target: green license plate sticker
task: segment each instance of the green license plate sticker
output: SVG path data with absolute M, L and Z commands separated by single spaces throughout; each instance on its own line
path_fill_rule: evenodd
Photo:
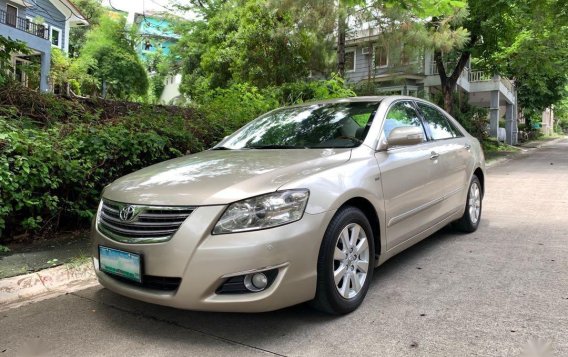
M 112 274 L 141 283 L 142 282 L 141 263 L 141 258 L 139 254 L 132 253 L 119 250 L 102 246 L 99 246 L 99 256 L 100 270 Z

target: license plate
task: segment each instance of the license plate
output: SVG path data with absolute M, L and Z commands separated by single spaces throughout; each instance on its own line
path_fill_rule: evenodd
M 142 282 L 141 261 L 141 256 L 138 254 L 101 246 L 99 246 L 99 260 L 100 270 L 107 273 L 112 274 L 140 283 Z

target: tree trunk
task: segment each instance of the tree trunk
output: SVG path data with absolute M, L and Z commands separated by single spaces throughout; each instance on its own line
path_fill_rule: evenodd
M 343 78 L 345 73 L 345 41 L 347 25 L 346 22 L 346 17 L 344 9 L 339 8 L 338 22 L 337 55 L 337 70 L 339 75 Z
M 453 110 L 453 96 L 457 87 L 457 83 L 471 56 L 470 50 L 463 50 L 457 62 L 450 75 L 448 76 L 443 63 L 443 57 L 440 50 L 436 50 L 434 53 L 434 58 L 441 82 L 441 87 L 444 99 L 444 108 L 449 114 L 454 115 Z M 470 40 L 470 45 L 474 44 L 477 40 L 477 36 L 473 35 Z

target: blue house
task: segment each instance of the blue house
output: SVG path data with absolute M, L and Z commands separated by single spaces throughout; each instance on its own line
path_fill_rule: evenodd
M 85 26 L 89 24 L 87 20 L 69 0 L 0 0 L 0 35 L 8 38 L 26 43 L 32 54 L 13 54 L 12 63 L 16 69 L 16 76 L 23 76 L 17 79 L 25 81 L 24 74 L 18 72 L 18 65 L 29 63 L 32 57 L 39 57 L 40 69 L 39 87 L 41 91 L 48 91 L 51 54 L 52 48 L 57 47 L 68 53 L 70 27 Z
M 148 11 L 142 14 L 140 13 L 134 13 L 133 24 L 137 29 L 141 40 L 136 46 L 136 50 L 141 59 L 145 61 L 154 53 L 160 52 L 165 56 L 169 56 L 171 52 L 170 48 L 179 41 L 180 36 L 173 31 L 174 25 L 171 23 L 173 15 L 161 12 L 152 12 Z M 174 74 L 168 75 L 164 82 L 164 89 L 159 99 L 160 103 L 170 104 L 182 97 L 179 88 L 181 82 L 182 74 Z M 150 76 L 155 75 L 150 68 Z

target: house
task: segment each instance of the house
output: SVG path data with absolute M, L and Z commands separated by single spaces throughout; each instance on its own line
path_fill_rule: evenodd
M 132 24 L 138 29 L 138 33 L 141 39 L 137 45 L 137 52 L 143 61 L 147 62 L 148 57 L 159 52 L 164 56 L 170 56 L 171 52 L 171 48 L 181 37 L 173 32 L 173 26 L 171 22 L 172 15 L 160 12 L 148 12 L 142 13 L 133 13 Z M 167 75 L 164 81 L 164 89 L 159 99 L 160 103 L 170 103 L 181 97 L 179 89 L 181 81 L 181 74 Z M 150 68 L 150 75 L 155 75 Z
M 397 94 L 418 96 L 429 99 L 437 93 L 441 93 L 441 83 L 432 51 L 420 51 L 404 48 L 403 44 L 394 45 L 386 43 L 376 31 L 366 30 L 350 32 L 346 39 L 346 47 L 345 76 L 348 83 L 363 87 L 375 94 Z M 493 75 L 472 68 L 470 60 L 461 74 L 457 83 L 457 90 L 468 95 L 470 104 L 489 109 L 490 123 L 490 134 L 501 139 L 512 145 L 517 144 L 517 115 L 516 90 L 514 84 L 506 78 L 497 75 Z M 499 121 L 501 117 L 505 118 L 506 128 L 499 128 Z
M 69 0 L 0 0 L 0 35 L 26 43 L 32 53 L 26 55 L 14 54 L 12 60 L 17 78 L 23 82 L 28 82 L 25 73 L 19 69 L 20 66 L 38 60 L 40 67 L 39 90 L 44 91 L 49 91 L 49 78 L 51 54 L 52 48 L 57 47 L 68 53 L 69 43 L 69 33 L 71 27 L 88 25 L 88 21 Z

